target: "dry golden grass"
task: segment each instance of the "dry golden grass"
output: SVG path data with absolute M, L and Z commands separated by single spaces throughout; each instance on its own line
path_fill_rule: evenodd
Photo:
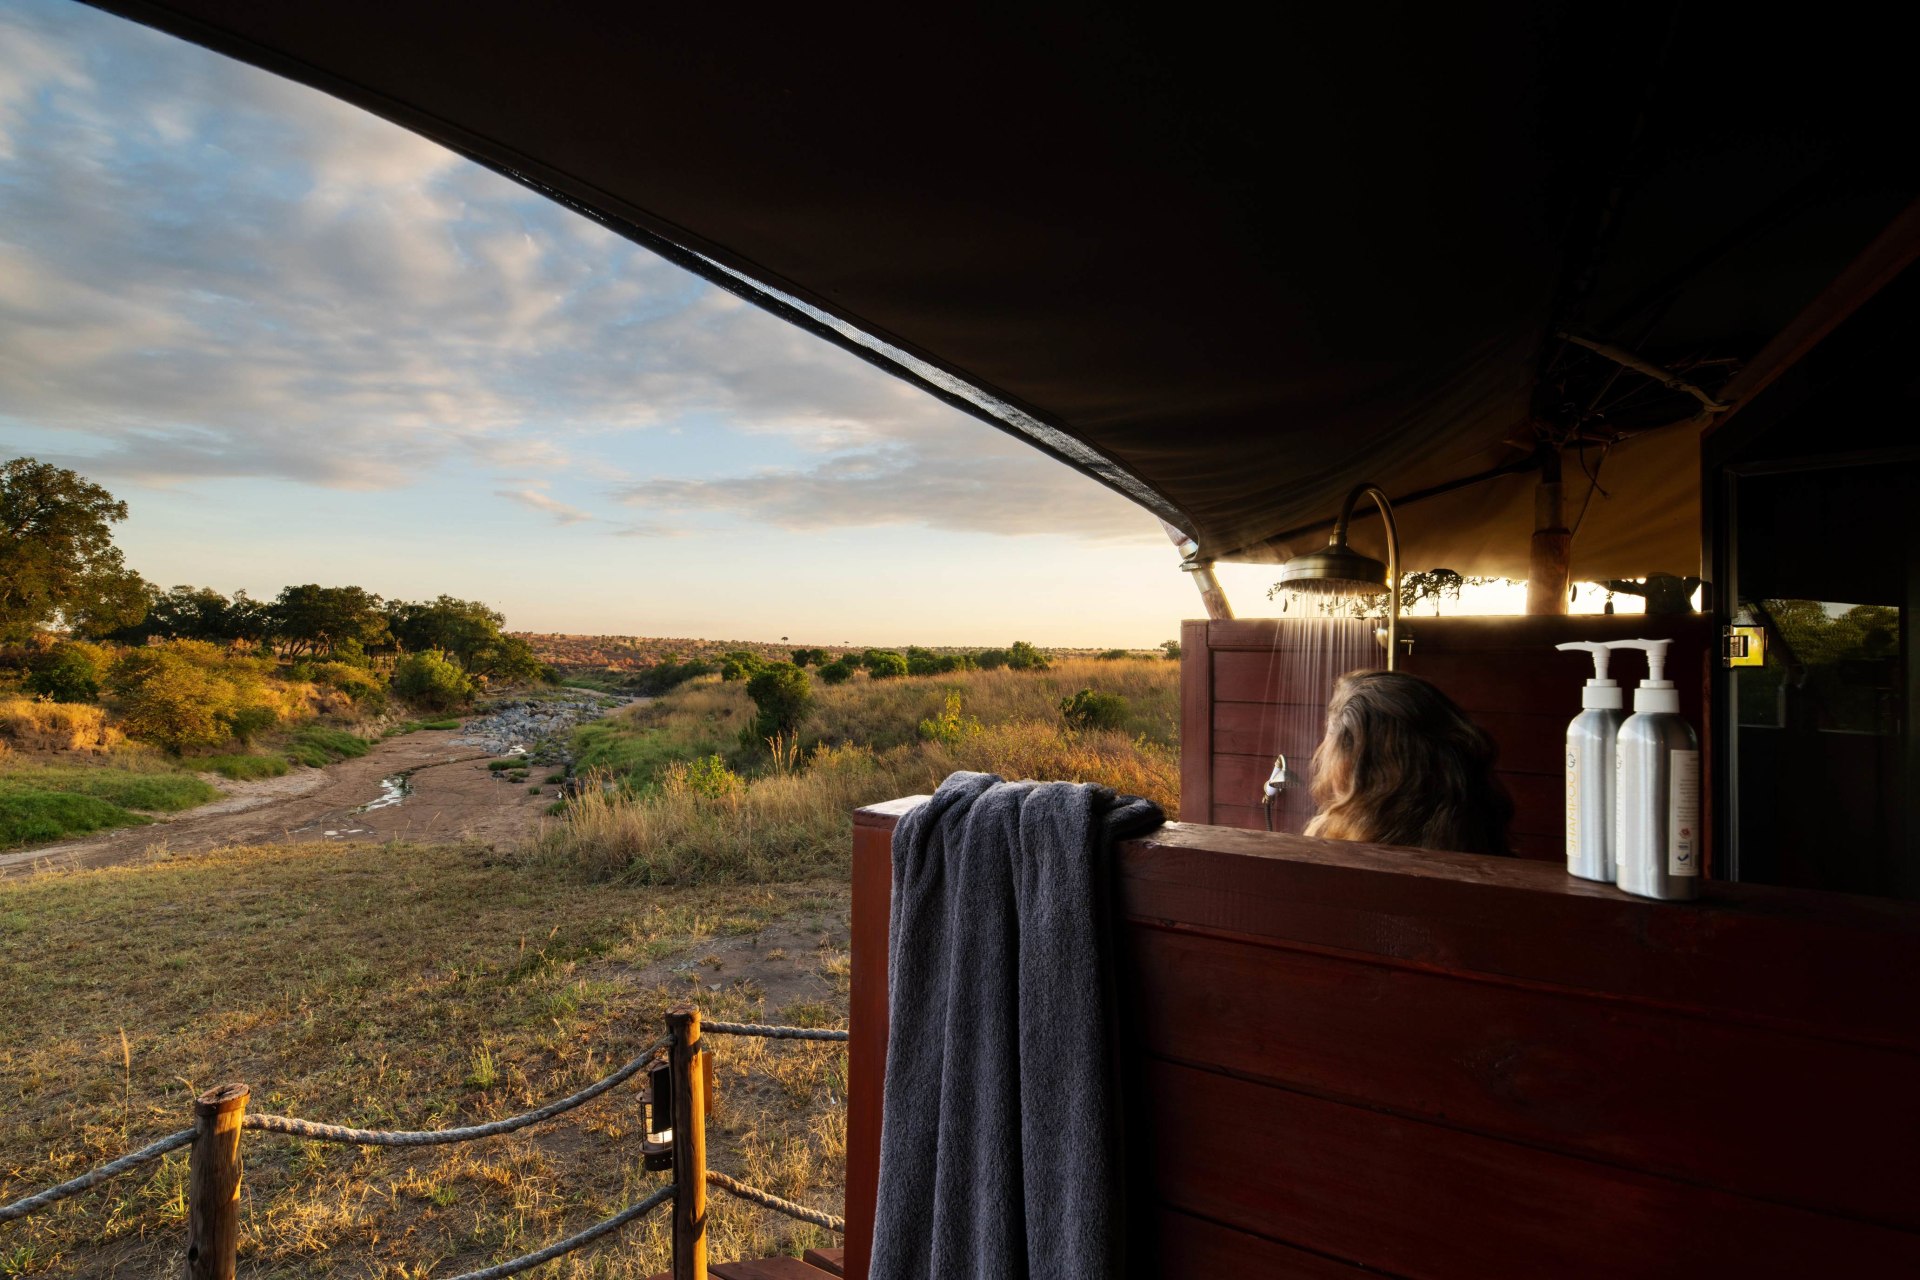
M 815 705 L 800 731 L 804 738 L 853 743 L 881 748 L 913 742 L 919 721 L 939 712 L 947 690 L 959 690 L 966 712 L 988 726 L 1017 720 L 1060 727 L 1059 702 L 1084 687 L 1125 697 L 1133 709 L 1127 732 L 1167 746 L 1178 743 L 1179 664 L 1160 659 L 1094 660 L 1058 660 L 1047 671 L 992 670 L 877 681 L 861 677 L 837 687 L 815 681 Z
M 48 702 L 16 696 L 0 698 L 0 739 L 16 750 L 32 752 L 81 752 L 97 754 L 108 752 L 124 741 L 124 736 L 118 729 L 108 726 L 104 710 L 97 706 Z
M 788 745 L 772 759 L 758 755 L 759 776 L 690 774 L 684 764 L 667 764 L 655 783 L 637 791 L 591 789 L 545 826 L 526 852 L 533 860 L 648 884 L 751 883 L 845 874 L 853 809 L 899 796 L 930 792 L 955 769 L 994 772 L 1008 777 L 1093 781 L 1152 799 L 1177 813 L 1179 772 L 1174 730 L 1178 665 L 1159 660 L 1079 661 L 1045 672 L 968 672 L 817 688 L 818 703 L 800 733 L 820 741 L 810 753 Z M 752 706 L 739 682 L 696 684 L 633 712 L 629 723 L 639 731 L 629 758 L 731 736 L 752 719 Z M 1086 686 L 1128 697 L 1136 723 L 1125 730 L 1070 732 L 1059 715 L 1058 700 Z M 954 731 L 933 739 L 921 737 L 920 722 L 940 716 L 957 691 L 961 721 Z
M 669 1005 L 694 995 L 709 1017 L 845 1023 L 845 886 L 838 884 L 639 890 L 512 864 L 473 847 L 323 845 L 227 850 L 180 861 L 6 883 L 0 894 L 0 1202 L 41 1188 L 187 1123 L 194 1093 L 230 1079 L 252 1086 L 251 1109 L 375 1127 L 435 1128 L 508 1115 L 579 1088 L 657 1037 Z M 605 1216 L 660 1185 L 639 1167 L 639 1095 L 631 1084 L 552 1122 L 511 1136 L 441 1148 L 381 1151 L 246 1134 L 242 1272 L 262 1276 L 420 1277 L 469 1269 L 525 1252 Z M 838 1211 L 844 1167 L 845 1054 L 836 1047 L 716 1039 L 720 1099 L 709 1138 L 712 1165 L 777 1193 Z M 0 1275 L 156 1275 L 178 1271 L 185 1211 L 184 1151 L 0 1232 Z M 827 1234 L 719 1195 L 713 1212 L 713 1257 L 763 1256 L 833 1242 Z M 543 1271 L 544 1276 L 645 1276 L 666 1266 L 664 1217 Z M 720 952 L 756 958 L 725 982 L 698 960 Z

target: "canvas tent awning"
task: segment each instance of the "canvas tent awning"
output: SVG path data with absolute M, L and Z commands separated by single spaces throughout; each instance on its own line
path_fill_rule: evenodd
M 1362 478 L 1421 499 L 1403 513 L 1409 565 L 1523 573 L 1540 441 L 1563 446 L 1576 511 L 1595 465 L 1600 478 L 1573 551 L 1576 575 L 1615 576 L 1697 565 L 1697 401 L 1556 336 L 1563 331 L 1625 348 L 1711 392 L 1782 327 L 1916 194 L 1904 43 L 1835 5 L 1798 12 L 1792 22 L 1661 6 L 1288 6 L 1247 25 L 1220 10 L 726 7 L 335 0 L 323 5 L 261 5 L 248 0 L 111 1 L 103 6 L 331 92 L 536 186 L 1021 436 L 1192 533 L 1206 557 L 1271 559 L 1330 520 L 1344 490 Z

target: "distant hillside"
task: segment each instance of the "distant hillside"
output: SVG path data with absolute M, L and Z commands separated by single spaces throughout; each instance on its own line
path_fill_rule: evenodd
M 749 651 L 768 659 L 787 660 L 796 647 L 825 650 L 829 660 L 847 652 L 858 653 L 869 647 L 903 649 L 905 645 L 822 644 L 803 639 L 772 641 L 717 640 L 688 638 L 623 636 L 589 636 L 523 632 L 514 634 L 528 643 L 540 660 L 565 674 L 642 672 L 662 663 L 718 659 L 731 651 Z M 1044 650 L 1052 657 L 1092 656 L 1104 651 L 1096 649 L 1054 648 Z M 985 646 L 923 646 L 936 652 L 974 652 Z M 1143 656 L 1159 656 L 1159 650 L 1134 650 Z

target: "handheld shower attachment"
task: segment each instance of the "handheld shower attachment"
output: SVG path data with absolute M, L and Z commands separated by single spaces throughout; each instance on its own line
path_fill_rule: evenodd
M 1288 768 L 1285 754 L 1278 754 L 1275 758 L 1273 769 L 1264 786 L 1262 804 L 1267 831 L 1275 831 L 1274 806 L 1279 797 L 1294 784 L 1295 779 Z

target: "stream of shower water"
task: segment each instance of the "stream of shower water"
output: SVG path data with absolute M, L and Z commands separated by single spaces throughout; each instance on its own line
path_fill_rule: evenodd
M 1384 668 L 1386 655 L 1375 637 L 1377 618 L 1346 616 L 1348 601 L 1326 597 L 1294 595 L 1277 623 L 1265 690 L 1271 719 L 1263 725 L 1262 739 L 1273 744 L 1267 755 L 1285 754 L 1294 785 L 1274 804 L 1273 829 L 1299 835 L 1315 811 L 1310 790 L 1313 778 L 1312 757 L 1323 736 L 1326 711 L 1339 677 L 1351 671 Z

